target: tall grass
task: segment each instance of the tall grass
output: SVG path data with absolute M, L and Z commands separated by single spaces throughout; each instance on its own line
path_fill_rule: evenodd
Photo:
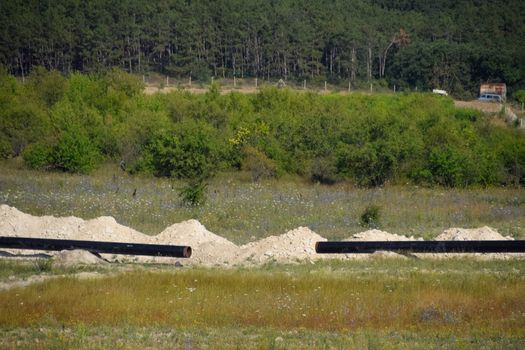
M 130 176 L 120 171 L 116 165 L 109 164 L 90 176 L 59 173 L 45 173 L 25 170 L 14 160 L 0 164 L 0 203 L 7 204 L 34 215 L 77 216 L 87 219 L 103 215 L 113 216 L 120 223 L 149 234 L 156 234 L 173 223 L 192 218 L 200 220 L 208 229 L 237 243 L 243 243 L 266 236 L 280 234 L 299 226 L 307 226 L 321 235 L 331 239 L 343 238 L 363 230 L 359 220 L 366 207 L 374 205 L 381 209 L 380 228 L 393 233 L 431 238 L 450 227 L 476 227 L 486 225 L 496 228 L 503 234 L 511 234 L 516 238 L 525 238 L 525 188 L 453 189 L 427 188 L 412 186 L 388 186 L 375 189 L 354 188 L 344 183 L 331 186 L 313 185 L 296 178 L 285 178 L 252 183 L 248 174 L 238 173 L 224 173 L 211 180 L 208 189 L 208 199 L 203 207 L 193 208 L 184 206 L 177 195 L 182 183 L 173 180 Z
M 446 273 L 424 269 L 416 263 L 402 262 L 398 273 L 371 272 L 361 267 L 358 273 L 352 272 L 352 264 L 345 264 L 350 270 L 340 269 L 330 270 L 328 264 L 312 267 L 311 271 L 279 269 L 264 270 L 221 270 L 133 271 L 105 279 L 87 280 L 65 278 L 24 288 L 0 292 L 0 327 L 69 326 L 85 325 L 91 327 L 141 327 L 146 326 L 184 328 L 190 327 L 207 328 L 251 327 L 283 330 L 298 329 L 341 332 L 371 329 L 384 331 L 427 332 L 471 334 L 473 330 L 486 336 L 502 334 L 518 336 L 525 336 L 525 282 L 522 271 L 513 268 L 513 262 L 499 262 L 497 266 L 504 266 L 503 271 L 491 270 L 493 266 L 487 262 L 478 273 Z M 388 270 L 396 266 L 397 261 L 384 261 L 378 264 Z

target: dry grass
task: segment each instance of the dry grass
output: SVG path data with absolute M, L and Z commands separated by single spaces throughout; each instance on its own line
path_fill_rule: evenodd
M 301 329 L 323 332 L 342 332 L 371 329 L 384 331 L 427 332 L 469 334 L 474 330 L 485 336 L 503 334 L 517 336 L 525 336 L 525 281 L 520 270 L 511 269 L 509 261 L 507 271 L 464 274 L 421 271 L 415 266 L 409 269 L 401 264 L 399 274 L 373 273 L 361 268 L 358 273 L 352 272 L 352 263 L 345 269 L 330 270 L 321 265 L 309 271 L 305 268 L 285 270 L 179 270 L 170 272 L 136 271 L 97 280 L 78 280 L 74 278 L 64 278 L 21 289 L 0 292 L 0 328 L 66 325 L 70 327 L 81 325 L 92 327 L 136 327 L 213 328 L 250 327 L 282 330 Z M 397 265 L 396 260 L 381 263 L 385 265 Z
M 36 172 L 23 169 L 20 164 L 13 161 L 0 163 L 0 202 L 13 206 L 22 211 L 35 215 L 76 216 L 88 219 L 104 215 L 114 216 L 119 223 L 149 234 L 157 234 L 171 224 L 192 218 L 197 219 L 211 231 L 237 243 L 243 243 L 271 235 L 278 235 L 300 226 L 306 226 L 328 239 L 340 239 L 364 230 L 358 220 L 367 206 L 376 205 L 380 207 L 380 228 L 392 233 L 432 238 L 450 227 L 477 227 L 487 225 L 506 235 L 510 234 L 517 238 L 525 239 L 525 188 L 458 189 L 426 188 L 411 186 L 390 186 L 374 189 L 355 188 L 345 184 L 330 186 L 314 185 L 295 178 L 289 178 L 253 183 L 243 173 L 232 173 L 220 174 L 210 182 L 207 202 L 201 208 L 189 208 L 182 205 L 178 197 L 176 188 L 182 184 L 167 179 L 147 178 L 129 176 L 120 171 L 117 165 L 108 164 L 90 176 Z

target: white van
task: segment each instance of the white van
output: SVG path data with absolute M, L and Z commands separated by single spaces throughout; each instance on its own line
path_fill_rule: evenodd
M 481 94 L 478 100 L 480 101 L 497 102 L 502 102 L 502 98 L 500 95 L 496 94 L 492 94 L 484 93 L 486 94 Z

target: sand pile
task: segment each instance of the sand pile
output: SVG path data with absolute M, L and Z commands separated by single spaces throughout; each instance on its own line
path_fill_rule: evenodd
M 481 228 L 473 229 L 451 228 L 446 230 L 441 234 L 436 237 L 435 240 L 513 240 L 513 238 L 509 236 L 504 236 L 495 230 L 486 226 Z
M 188 259 L 167 258 L 103 254 L 104 259 L 115 261 L 156 262 L 211 266 L 257 265 L 273 261 L 281 263 L 288 263 L 300 261 L 311 261 L 328 258 L 345 259 L 360 259 L 378 256 L 399 256 L 394 253 L 378 252 L 374 254 L 315 254 L 315 242 L 327 240 L 304 226 L 278 236 L 271 236 L 264 239 L 246 244 L 240 247 L 226 239 L 207 230 L 202 224 L 195 220 L 190 220 L 172 225 L 156 236 L 149 236 L 117 223 L 113 217 L 100 217 L 89 221 L 74 217 L 57 218 L 52 216 L 37 217 L 23 213 L 15 208 L 0 204 L 0 234 L 4 236 L 13 236 L 58 239 L 66 239 L 180 245 L 188 245 L 192 247 L 192 257 Z M 509 237 L 505 237 L 489 227 L 483 227 L 476 229 L 450 228 L 434 239 L 439 240 L 490 240 L 513 239 Z M 345 241 L 404 241 L 417 239 L 378 230 L 369 230 L 349 236 Z M 86 252 L 73 252 L 57 253 L 49 253 L 56 256 L 58 261 L 64 260 L 64 264 L 83 264 L 99 262 L 98 258 Z M 11 254 L 24 255 L 38 254 L 42 251 L 12 250 L 2 250 Z M 513 254 L 484 254 L 484 258 L 505 258 Z M 458 254 L 425 254 L 421 256 L 450 257 Z
M 375 229 L 371 229 L 373 230 L 368 230 L 363 232 L 357 233 L 343 240 L 346 241 L 404 241 L 419 240 L 411 236 L 407 237 L 402 235 L 393 234 L 383 231 Z M 421 240 L 423 239 L 418 239 Z
M 90 265 L 107 264 L 107 262 L 93 254 L 89 252 L 82 250 L 64 250 L 56 254 L 53 260 L 53 265 L 63 267 L 71 267 L 79 265 Z
M 238 253 L 238 246 L 228 240 L 209 231 L 197 220 L 190 220 L 172 225 L 156 236 L 152 236 L 152 243 L 160 244 L 181 245 L 188 245 L 192 247 L 192 252 L 191 263 L 203 265 L 228 265 L 235 259 Z
M 58 218 L 51 216 L 44 216 L 38 217 L 23 213 L 15 208 L 4 205 L 0 205 L 0 232 L 6 236 L 80 240 L 86 240 L 120 242 L 150 243 L 151 237 L 134 230 L 130 228 L 119 224 L 111 217 L 101 217 L 86 221 L 80 218 L 74 217 L 64 217 Z
M 252 264 L 262 264 L 270 261 L 283 262 L 294 262 L 304 260 L 314 260 L 322 258 L 315 251 L 315 243 L 319 241 L 325 241 L 327 240 L 306 227 L 300 227 L 279 236 L 271 236 L 261 240 L 249 243 L 240 247 L 241 252 L 238 258 L 238 262 Z
M 13 207 L 5 205 L 0 205 L 0 232 L 6 236 L 45 238 L 70 239 L 71 232 L 77 232 L 79 226 L 85 221 L 79 218 L 71 217 L 56 218 L 51 216 L 36 217 L 22 212 Z

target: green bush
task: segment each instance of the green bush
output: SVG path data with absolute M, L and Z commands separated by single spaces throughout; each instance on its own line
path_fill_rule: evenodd
M 61 132 L 57 144 L 53 147 L 51 159 L 53 167 L 60 170 L 73 173 L 77 172 L 84 173 L 88 173 L 96 168 L 101 158 L 97 148 L 93 144 L 84 129 L 72 127 Z
M 36 143 L 30 145 L 24 150 L 23 157 L 25 164 L 29 167 L 33 169 L 44 169 L 52 165 L 52 147 L 46 144 L 42 143 Z
M 241 168 L 246 171 L 250 172 L 252 177 L 252 181 L 257 181 L 261 179 L 275 177 L 277 174 L 277 167 L 274 161 L 269 158 L 262 152 L 255 148 L 251 146 L 246 146 L 244 149 L 244 158 L 242 162 Z
M 42 67 L 35 67 L 29 77 L 29 89 L 31 89 L 34 95 L 38 98 L 43 101 L 44 105 L 48 107 L 52 107 L 56 103 L 63 97 L 67 88 L 67 79 L 57 71 L 49 71 Z
M 379 228 L 380 226 L 380 207 L 376 205 L 368 205 L 364 210 L 360 217 L 360 225 L 367 228 Z
M 205 179 L 199 178 L 197 179 L 189 180 L 183 187 L 179 189 L 179 195 L 184 205 L 193 206 L 199 206 L 205 203 L 206 197 L 206 193 L 208 184 L 205 181 Z
M 145 166 L 150 166 L 154 171 L 155 175 L 188 179 L 207 178 L 213 175 L 217 169 L 220 153 L 220 148 L 217 141 L 218 137 L 215 130 L 205 123 L 197 121 L 188 120 L 182 123 L 178 124 L 176 129 L 171 133 L 166 133 L 158 136 L 146 147 L 145 158 L 150 164 Z
M 5 159 L 9 158 L 13 155 L 11 143 L 3 137 L 0 134 L 0 159 Z

